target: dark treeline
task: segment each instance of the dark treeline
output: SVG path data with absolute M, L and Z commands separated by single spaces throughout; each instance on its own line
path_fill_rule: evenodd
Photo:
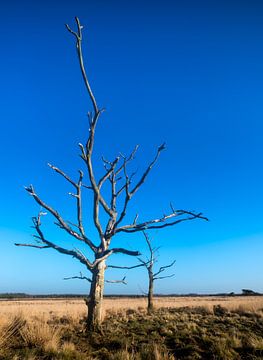
M 58 299 L 62 299 L 67 298 L 65 299 L 75 298 L 80 299 L 87 298 L 87 296 L 83 294 L 37 294 L 15 293 L 0 293 L 0 299 Z M 232 292 L 228 293 L 204 294 L 193 293 L 185 294 L 155 294 L 154 297 L 193 297 L 226 296 L 262 296 L 263 294 L 250 290 L 246 289 L 242 289 L 242 293 L 236 293 Z M 147 295 L 122 294 L 109 294 L 103 296 L 106 298 L 143 298 Z

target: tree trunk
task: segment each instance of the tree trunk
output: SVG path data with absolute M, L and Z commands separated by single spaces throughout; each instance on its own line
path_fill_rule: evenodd
M 98 330 L 102 321 L 102 305 L 104 289 L 104 274 L 106 266 L 105 265 L 105 261 L 101 261 L 98 265 L 93 271 L 88 303 L 87 330 L 90 331 Z
M 148 297 L 148 304 L 147 308 L 148 314 L 152 313 L 153 311 L 154 306 L 153 305 L 153 281 L 154 283 L 153 275 L 152 271 L 148 270 L 149 272 L 149 280 Z

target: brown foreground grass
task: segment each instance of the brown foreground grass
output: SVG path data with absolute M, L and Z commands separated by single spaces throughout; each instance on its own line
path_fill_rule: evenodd
M 0 301 L 0 360 L 24 360 L 51 359 L 80 360 L 85 359 L 126 360 L 213 359 L 263 359 L 263 297 L 179 297 L 177 298 L 155 298 L 156 310 L 150 317 L 146 312 L 146 301 L 142 298 L 137 299 L 125 298 L 105 299 L 105 316 L 101 332 L 91 335 L 84 333 L 84 316 L 86 312 L 86 306 L 83 300 L 34 300 Z

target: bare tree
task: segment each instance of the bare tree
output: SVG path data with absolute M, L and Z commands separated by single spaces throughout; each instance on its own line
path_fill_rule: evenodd
M 160 155 L 165 148 L 164 144 L 158 147 L 155 156 L 143 173 L 133 185 L 132 181 L 135 174 L 128 173 L 128 165 L 134 159 L 138 146 L 127 156 L 120 154 L 112 161 L 101 158 L 106 172 L 101 178 L 97 179 L 94 173 L 93 157 L 92 159 L 95 137 L 95 132 L 98 121 L 103 112 L 98 106 L 90 85 L 84 65 L 82 47 L 82 33 L 83 27 L 77 17 L 76 20 L 77 31 L 73 31 L 67 24 L 66 27 L 76 40 L 77 53 L 82 77 L 94 111 L 88 113 L 89 129 L 86 144 L 79 144 L 82 159 L 85 166 L 85 171 L 79 170 L 77 180 L 74 180 L 62 170 L 50 164 L 49 167 L 61 176 L 76 190 L 71 195 L 76 199 L 76 224 L 65 220 L 61 213 L 44 201 L 37 193 L 32 185 L 26 187 L 26 191 L 33 197 L 36 202 L 46 212 L 40 211 L 38 215 L 32 218 L 34 228 L 36 232 L 34 236 L 36 244 L 15 244 L 19 246 L 27 246 L 39 249 L 46 249 L 51 248 L 63 254 L 71 256 L 84 265 L 91 275 L 89 279 L 90 287 L 88 306 L 87 329 L 91 331 L 99 327 L 102 319 L 102 303 L 104 288 L 104 275 L 106 267 L 106 260 L 113 254 L 124 254 L 132 256 L 139 256 L 140 252 L 118 247 L 111 247 L 111 240 L 116 234 L 141 232 L 146 229 L 163 228 L 198 218 L 207 220 L 202 214 L 189 211 L 172 209 L 169 213 L 155 219 L 138 222 L 138 213 L 130 224 L 124 222 L 130 201 L 145 181 Z M 70 249 L 59 245 L 44 234 L 42 230 L 42 218 L 47 212 L 54 218 L 56 226 L 76 240 L 85 245 L 94 255 L 93 259 L 88 258 L 87 254 L 77 248 Z M 93 222 L 99 236 L 99 241 L 98 245 L 90 237 L 83 220 L 82 206 L 83 194 L 84 190 L 91 191 L 93 198 L 92 206 L 93 210 Z M 101 190 L 107 181 L 110 185 L 110 195 L 106 198 Z M 101 219 L 101 213 L 109 219 L 104 227 Z M 84 174 L 88 180 L 88 184 L 83 183 Z
M 158 258 L 157 254 L 158 248 L 153 247 L 150 239 L 148 235 L 144 230 L 143 233 L 148 247 L 149 253 L 149 257 L 145 260 L 141 258 L 137 258 L 143 266 L 147 269 L 148 275 L 148 294 L 147 292 L 148 302 L 147 307 L 148 313 L 152 312 L 154 308 L 153 301 L 154 285 L 154 281 L 160 279 L 170 278 L 174 276 L 174 274 L 168 275 L 159 275 L 162 274 L 167 269 L 171 267 L 175 264 L 175 260 L 170 263 L 170 264 L 163 266 L 161 266 L 158 270 L 154 270 L 155 264 L 156 264 L 158 260 L 156 259 Z

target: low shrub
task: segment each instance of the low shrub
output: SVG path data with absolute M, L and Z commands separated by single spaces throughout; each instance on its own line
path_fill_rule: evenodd
M 228 311 L 221 306 L 215 305 L 212 312 L 205 307 L 170 309 L 163 309 L 156 310 L 150 315 L 141 311 L 121 312 L 122 316 L 112 313 L 108 315 L 102 325 L 100 332 L 89 334 L 85 333 L 85 324 L 67 317 L 67 321 L 58 321 L 48 322 L 43 319 L 37 318 L 32 322 L 20 316 L 15 317 L 6 323 L 0 326 L 0 337 L 1 345 L 0 360 L 153 360 L 170 360 L 174 359 L 189 360 L 209 359 L 228 360 L 251 359 L 263 359 L 263 318 L 258 316 L 248 316 L 242 313 Z

